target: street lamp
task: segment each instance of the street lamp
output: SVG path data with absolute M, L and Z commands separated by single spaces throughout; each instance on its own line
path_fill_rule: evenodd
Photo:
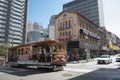
M 89 46 L 87 45 L 89 45 L 87 41 L 88 40 L 88 36 L 86 34 L 85 38 L 86 42 L 85 44 L 86 50 L 85 48 L 86 56 L 86 61 L 88 62 L 90 58 L 90 53 Z

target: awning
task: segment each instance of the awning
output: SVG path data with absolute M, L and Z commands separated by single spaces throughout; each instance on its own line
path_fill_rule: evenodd
M 98 35 L 89 31 L 82 29 L 80 29 L 80 33 L 83 33 L 89 36 L 99 39 L 101 39 Z

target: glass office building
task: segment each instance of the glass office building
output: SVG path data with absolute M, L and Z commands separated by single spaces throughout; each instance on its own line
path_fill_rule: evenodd
M 42 38 L 42 33 L 41 33 L 38 31 L 31 31 L 27 33 L 28 37 L 27 35 L 27 41 L 30 42 L 36 42 L 40 41 L 41 36 Z
M 9 43 L 11 45 L 16 45 L 25 43 L 25 34 L 26 28 L 27 12 L 27 6 L 28 0 L 0 0 L 0 43 Z
M 63 5 L 63 10 L 70 10 L 79 12 L 86 17 L 92 21 L 96 24 L 103 27 L 104 25 L 104 18 L 103 9 L 103 5 L 102 0 L 74 0 L 71 2 L 69 2 Z

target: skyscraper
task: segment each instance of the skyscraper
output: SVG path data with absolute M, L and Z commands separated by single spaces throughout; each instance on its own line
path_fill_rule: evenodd
M 102 0 L 74 0 L 70 2 L 63 5 L 63 10 L 70 10 L 79 12 L 86 17 L 92 21 L 96 24 L 103 27 L 104 25 L 104 20 L 103 7 Z
M 28 0 L 0 0 L 0 43 L 8 43 L 12 45 L 16 45 L 25 43 L 25 36 L 26 28 L 27 12 L 27 6 Z

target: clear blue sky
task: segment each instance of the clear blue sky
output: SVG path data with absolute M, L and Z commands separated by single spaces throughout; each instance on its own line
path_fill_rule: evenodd
M 28 20 L 32 21 L 33 22 L 40 22 L 45 26 L 43 27 L 47 27 L 47 26 L 49 23 L 50 16 L 57 14 L 62 11 L 62 5 L 67 2 L 72 1 L 70 0 L 29 0 L 28 13 Z
M 46 27 L 47 27 L 49 22 L 50 16 L 60 13 L 62 10 L 62 5 L 65 3 L 72 1 L 73 0 L 29 0 L 28 13 L 28 20 L 29 20 L 33 22 L 41 22 L 45 28 Z M 120 28 L 119 30 L 120 26 L 120 0 L 103 0 L 104 15 L 105 19 L 105 25 L 106 29 L 110 31 L 120 37 Z

